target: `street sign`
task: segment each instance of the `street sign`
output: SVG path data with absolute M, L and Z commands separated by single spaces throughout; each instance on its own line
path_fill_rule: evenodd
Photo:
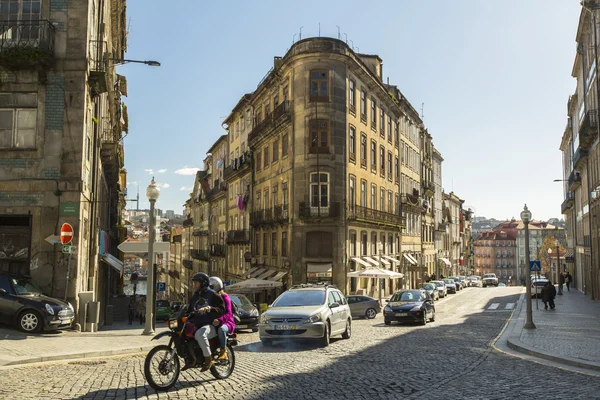
M 77 217 L 79 214 L 79 204 L 75 202 L 63 202 L 65 203 L 61 203 L 60 210 L 60 216 L 66 216 Z
M 64 223 L 61 227 L 60 237 L 61 241 L 62 244 L 65 245 L 71 243 L 73 236 L 74 231 L 72 226 L 68 223 Z
M 125 253 L 144 253 L 148 252 L 148 242 L 127 242 L 127 241 L 118 245 L 117 248 L 121 251 Z M 170 251 L 170 242 L 154 242 L 154 253 L 161 252 L 166 252 Z
M 166 291 L 166 282 L 157 282 L 157 290 L 158 292 L 162 292 Z
M 532 260 L 534 261 L 530 261 L 530 271 L 533 272 L 540 272 L 541 270 L 541 262 L 538 260 Z
M 63 245 L 62 248 L 62 253 L 67 254 L 71 254 L 72 252 L 72 246 L 70 245 Z
M 61 237 L 58 235 L 51 235 L 46 238 L 45 237 L 45 241 L 53 245 L 56 244 L 61 243 Z

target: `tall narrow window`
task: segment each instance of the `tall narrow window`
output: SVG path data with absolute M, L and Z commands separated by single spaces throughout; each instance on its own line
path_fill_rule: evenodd
M 312 153 L 329 153 L 329 120 L 311 120 L 310 151 Z
M 385 177 L 385 150 L 384 146 L 380 146 L 380 170 L 381 176 Z
M 367 163 L 367 139 L 366 134 L 362 133 L 361 134 L 360 151 L 360 155 L 361 167 L 365 167 L 366 169 Z
M 350 126 L 349 133 L 349 155 L 351 160 L 355 160 L 356 156 L 355 154 L 356 138 L 356 129 L 352 126 Z
M 400 142 L 399 135 L 399 122 L 396 122 L 395 124 L 395 128 L 394 137 L 395 147 L 399 147 L 399 140 Z
M 264 163 L 263 168 L 267 168 L 268 167 L 270 162 L 269 157 L 269 146 L 265 147 L 263 153 Z
M 277 236 L 277 232 L 276 231 L 271 233 L 271 256 L 277 256 L 277 244 L 278 240 Z
M 272 191 L 272 207 L 276 207 L 278 204 L 278 186 L 277 184 L 273 186 Z
M 377 202 L 376 193 L 377 187 L 376 185 L 372 185 L 371 188 L 371 208 L 376 210 L 377 208 Z
M 372 97 L 371 100 L 371 127 L 372 129 L 376 129 L 377 125 L 377 103 L 374 97 Z
M 275 139 L 273 143 L 273 147 L 272 162 L 274 163 L 278 161 L 279 157 L 279 139 Z
M 286 231 L 283 231 L 281 235 L 281 254 L 283 257 L 287 257 L 288 255 L 288 239 L 287 237 L 288 235 Z
M 389 143 L 392 143 L 393 137 L 392 124 L 392 120 L 391 115 L 388 115 L 387 118 L 387 131 L 388 139 Z
M 282 157 L 286 157 L 288 155 L 289 137 L 287 133 L 284 133 L 282 137 Z
M 392 155 L 391 151 L 388 151 L 387 158 L 387 170 L 388 178 L 391 182 L 392 178 Z
M 371 169 L 376 172 L 377 164 L 376 144 L 376 142 L 375 141 L 371 141 Z
M 361 254 L 363 255 L 367 255 L 368 253 L 368 237 L 367 233 L 363 231 L 362 233 L 361 231 Z
M 267 256 L 268 254 L 268 240 L 269 238 L 268 233 L 264 232 L 263 235 L 263 250 L 262 254 L 263 256 Z
M 259 150 L 255 152 L 255 161 L 256 171 L 260 171 L 262 166 L 262 152 Z
M 287 205 L 289 200 L 288 199 L 288 186 L 287 182 L 283 182 L 285 183 L 282 183 L 282 203 L 285 205 Z
M 329 101 L 329 88 L 328 71 L 310 71 L 310 80 L 311 94 L 310 92 L 311 101 Z
M 361 181 L 360 196 L 360 206 L 363 207 L 367 207 L 367 194 L 366 192 L 367 182 L 363 180 Z
M 354 176 L 350 176 L 349 181 L 349 203 L 351 208 L 354 208 L 355 202 L 355 198 L 356 194 L 355 192 L 356 188 L 355 187 L 356 183 L 356 179 Z
M 350 80 L 349 83 L 349 103 L 350 111 L 355 114 L 356 108 L 356 100 L 355 95 L 356 97 L 356 91 L 355 84 L 354 80 Z
M 386 209 L 385 204 L 386 192 L 384 188 L 380 188 L 380 206 L 379 210 L 383 212 L 385 212 Z
M 310 173 L 310 187 L 311 207 L 329 207 L 329 173 Z
M 392 214 L 393 212 L 393 208 L 392 193 L 391 191 L 388 191 L 388 213 Z
M 385 137 L 385 114 L 383 108 L 380 108 L 380 117 L 379 126 L 382 138 L 383 137 Z
M 256 231 L 255 233 L 254 244 L 253 253 L 254 255 L 258 255 L 259 254 L 260 246 L 260 232 Z
M 394 167 L 395 173 L 395 181 L 397 182 L 399 181 L 400 169 L 399 164 L 399 160 L 398 156 L 395 156 L 395 169 Z

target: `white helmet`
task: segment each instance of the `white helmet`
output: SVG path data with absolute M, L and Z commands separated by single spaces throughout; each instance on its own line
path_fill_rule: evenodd
M 223 284 L 222 280 L 218 277 L 210 277 L 209 282 L 209 284 L 210 288 L 216 292 L 218 292 L 223 289 Z

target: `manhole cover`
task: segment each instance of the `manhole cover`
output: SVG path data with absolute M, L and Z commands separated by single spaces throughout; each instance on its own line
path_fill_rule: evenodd
M 74 365 L 81 365 L 88 366 L 97 365 L 106 364 L 106 361 L 72 361 L 74 362 L 69 362 L 69 364 Z

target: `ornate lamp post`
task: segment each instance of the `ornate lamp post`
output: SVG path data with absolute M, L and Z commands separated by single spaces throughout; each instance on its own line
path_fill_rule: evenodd
M 556 252 L 557 261 L 556 268 L 556 280 L 558 287 L 558 295 L 563 295 L 562 290 L 562 286 L 560 283 L 560 275 L 561 271 L 560 264 L 559 240 L 557 239 L 555 240 Z
M 531 290 L 531 274 L 526 272 L 526 321 L 524 327 L 526 329 L 535 329 L 536 327 L 532 319 L 532 313 Z M 525 268 L 529 269 L 530 261 L 529 236 L 529 230 L 528 225 L 532 217 L 532 213 L 530 212 L 525 203 L 523 211 L 519 214 L 525 226 L 525 251 L 526 259 Z
M 156 235 L 155 202 L 159 198 L 160 190 L 153 178 L 146 190 L 146 195 L 150 203 L 149 230 L 148 253 L 148 259 L 149 261 L 147 279 L 146 312 L 145 328 L 143 332 L 144 335 L 150 335 L 154 334 L 154 317 L 155 301 L 154 296 L 156 288 L 156 285 L 154 281 L 155 273 L 155 264 L 154 266 L 155 256 L 153 249 Z

